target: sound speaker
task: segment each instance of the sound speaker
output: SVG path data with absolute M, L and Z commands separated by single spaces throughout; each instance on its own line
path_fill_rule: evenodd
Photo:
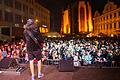
M 73 60 L 60 60 L 59 63 L 58 70 L 61 72 L 70 72 L 74 71 L 74 69 Z
M 13 58 L 5 58 L 1 60 L 0 63 L 0 68 L 7 69 L 10 67 L 16 67 L 17 65 L 17 63 L 15 59 Z

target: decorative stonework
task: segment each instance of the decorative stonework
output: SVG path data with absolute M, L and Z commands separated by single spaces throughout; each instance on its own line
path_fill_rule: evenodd
M 114 2 L 108 2 L 105 6 L 103 12 L 104 13 L 106 13 L 111 11 L 117 9 L 117 5 L 114 4 Z
M 94 17 L 96 17 L 100 16 L 100 13 L 97 11 L 95 11 Z
M 69 33 L 75 34 L 73 33 L 78 34 L 80 34 L 89 33 L 93 31 L 93 30 L 92 15 L 90 1 L 86 0 L 76 0 L 76 3 L 71 6 L 73 8 L 68 7 L 68 9 L 63 12 L 63 16 L 61 28 L 61 33 L 64 34 L 71 34 Z
M 105 6 L 102 14 L 100 14 L 97 10 L 94 15 L 94 16 L 93 20 L 94 18 L 94 28 L 93 33 L 94 31 L 95 36 L 98 36 L 98 34 L 102 33 L 108 36 L 115 35 L 119 34 L 115 31 L 120 30 L 120 7 L 117 7 L 116 3 L 115 5 L 114 2 L 108 2 Z

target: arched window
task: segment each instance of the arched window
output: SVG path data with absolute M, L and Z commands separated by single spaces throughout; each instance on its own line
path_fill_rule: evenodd
M 84 27 L 84 21 L 85 17 L 84 13 L 85 15 L 84 10 L 84 8 L 82 6 L 80 9 L 80 19 L 81 23 L 80 21 L 82 27 L 83 25 Z
M 110 25 L 110 29 L 112 29 L 112 22 Z
M 116 30 L 116 23 L 114 23 L 114 27 Z

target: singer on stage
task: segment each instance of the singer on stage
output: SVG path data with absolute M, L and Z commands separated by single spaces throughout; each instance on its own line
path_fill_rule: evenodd
M 34 65 L 34 60 L 36 59 L 38 62 L 37 67 L 38 65 L 38 78 L 39 78 L 43 77 L 42 68 L 42 53 L 41 55 L 42 45 L 41 44 L 43 41 L 42 37 L 39 31 L 39 29 L 35 24 L 33 19 L 28 19 L 26 25 L 24 25 L 24 33 L 23 31 L 24 34 L 27 46 L 27 50 L 28 54 L 30 67 L 31 73 L 31 80 L 35 80 Z

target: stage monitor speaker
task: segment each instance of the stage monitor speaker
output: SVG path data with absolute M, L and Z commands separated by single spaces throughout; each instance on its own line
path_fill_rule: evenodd
M 58 70 L 61 72 L 70 72 L 74 71 L 74 69 L 73 60 L 61 60 L 59 61 Z
M 1 60 L 0 63 L 0 68 L 7 69 L 11 67 L 16 67 L 17 65 L 17 63 L 15 59 L 13 58 L 5 58 Z

